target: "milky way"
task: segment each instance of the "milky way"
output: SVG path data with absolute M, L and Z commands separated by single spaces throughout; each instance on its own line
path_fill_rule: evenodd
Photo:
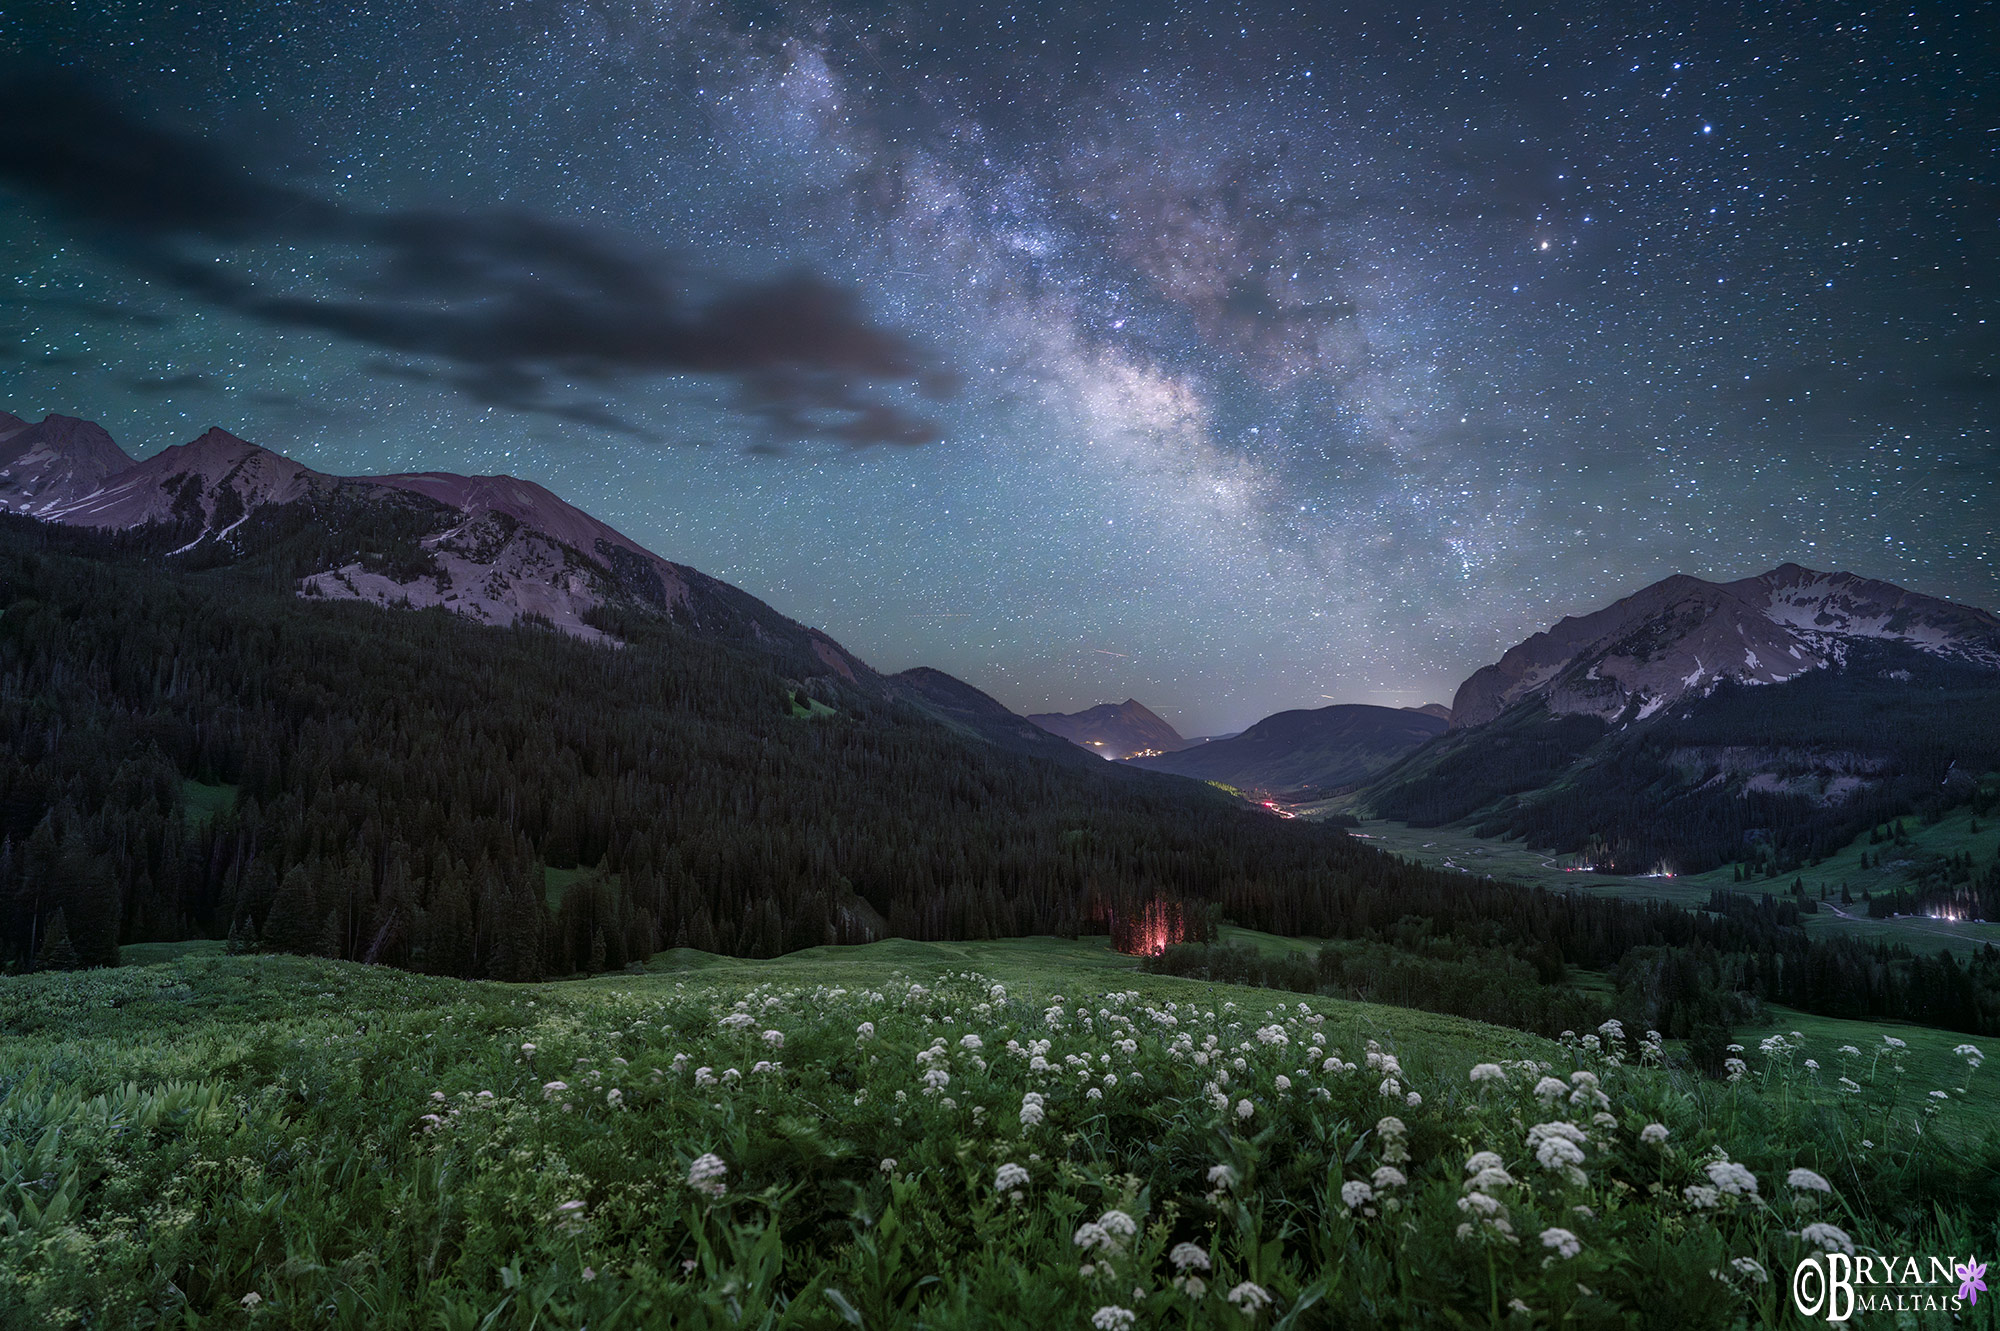
M 1237 728 L 1279 707 L 1431 701 L 1524 634 L 1676 571 L 1733 578 L 1789 561 L 1854 571 L 1989 607 L 2000 604 L 2000 312 L 2000 36 L 1991 11 L 1814 6 L 1748 19 L 1734 6 L 1563 6 L 1555 17 L 1466 8 L 972 6 L 470 5 L 94 6 L 0 19 L 8 87 L 92 134 L 91 182 L 71 178 L 0 129 L 0 408 L 92 416 L 141 455 L 218 424 L 328 471 L 506 471 L 539 480 L 663 554 L 737 583 L 887 669 L 934 664 L 1028 712 L 1138 696 L 1191 735 Z

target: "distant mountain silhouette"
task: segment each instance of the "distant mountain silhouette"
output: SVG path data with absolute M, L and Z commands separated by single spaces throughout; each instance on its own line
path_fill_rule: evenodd
M 1240 734 L 1162 756 L 1132 759 L 1134 765 L 1223 783 L 1254 794 L 1308 798 L 1354 785 L 1381 771 L 1417 747 L 1446 732 L 1446 721 L 1426 711 L 1363 705 L 1333 705 L 1325 708 L 1282 712 L 1263 719 Z
M 1106 759 L 1119 759 L 1143 752 L 1168 753 L 1185 748 L 1193 742 L 1184 738 L 1168 723 L 1134 699 L 1117 704 L 1101 704 L 1074 714 L 1047 713 L 1030 715 L 1025 719 Z

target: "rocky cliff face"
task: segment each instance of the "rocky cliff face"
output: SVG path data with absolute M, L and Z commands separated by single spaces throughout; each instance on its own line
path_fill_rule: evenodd
M 1611 721 L 1643 719 L 1689 695 L 1704 696 L 1725 678 L 1748 684 L 1778 683 L 1842 661 L 1855 640 L 1887 641 L 2000 670 L 2000 617 L 1848 573 L 1823 573 L 1789 564 L 1762 575 L 1720 585 L 1678 574 L 1590 615 L 1565 619 L 1515 647 L 1461 684 L 1451 710 L 1454 729 L 1483 724 L 1524 699 L 1540 697 L 1555 714 L 1589 714 Z

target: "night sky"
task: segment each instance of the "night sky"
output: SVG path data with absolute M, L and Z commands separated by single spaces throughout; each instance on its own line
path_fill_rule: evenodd
M 1792 560 L 2000 608 L 2000 32 L 1993 7 L 1804 5 L 1746 21 L 1736 5 L 1559 5 L 1550 16 L 1485 8 L 1021 5 L 407 4 L 32 4 L 0 8 L 0 409 L 93 417 L 142 456 L 217 424 L 327 471 L 505 471 L 538 480 L 664 555 L 737 583 L 887 669 L 934 664 L 1029 712 L 1138 696 L 1190 735 L 1238 728 L 1280 707 L 1435 701 L 1521 636 L 1676 571 L 1737 578 Z

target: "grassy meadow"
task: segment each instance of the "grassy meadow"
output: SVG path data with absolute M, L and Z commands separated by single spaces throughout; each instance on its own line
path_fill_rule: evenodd
M 1730 867 L 1670 878 L 1632 877 L 1575 871 L 1576 856 L 1552 855 L 1513 841 L 1475 837 L 1465 826 L 1421 828 L 1389 820 L 1365 819 L 1354 834 L 1370 845 L 1428 866 L 1553 888 L 1635 899 L 1657 899 L 1699 909 L 1717 888 L 1755 895 L 1788 893 L 1794 876 L 1803 877 L 1809 893 L 1816 898 L 1823 883 L 1833 896 L 1817 913 L 1804 917 L 1804 927 L 1811 936 L 1908 945 L 1914 952 L 1963 951 L 1990 943 L 2000 944 L 2000 921 L 1952 921 L 1922 917 L 1868 918 L 1861 892 L 1889 891 L 1907 885 L 1906 870 L 1920 858 L 1971 853 L 1982 867 L 2000 854 L 2000 823 L 1991 816 L 1978 820 L 1963 806 L 1929 827 L 1913 817 L 1905 820 L 1909 846 L 1870 845 L 1865 834 L 1818 865 L 1779 878 L 1734 882 Z M 1838 890 L 1845 881 L 1856 901 L 1844 908 L 1838 904 Z M 1864 851 L 1871 865 L 1860 867 Z
M 516 987 L 295 957 L 218 955 L 211 947 L 133 949 L 124 968 L 0 980 L 0 1326 L 13 1327 L 870 1327 L 1765 1326 L 1786 1324 L 1785 1276 L 1807 1251 L 1991 1253 L 2000 1237 L 2000 1136 L 1986 1074 L 1952 1036 L 1799 1017 L 1745 1043 L 1735 1081 L 1691 1079 L 1636 1031 L 1552 1041 L 1449 1017 L 1143 974 L 1097 939 L 819 948 L 760 963 L 676 950 L 622 975 Z

